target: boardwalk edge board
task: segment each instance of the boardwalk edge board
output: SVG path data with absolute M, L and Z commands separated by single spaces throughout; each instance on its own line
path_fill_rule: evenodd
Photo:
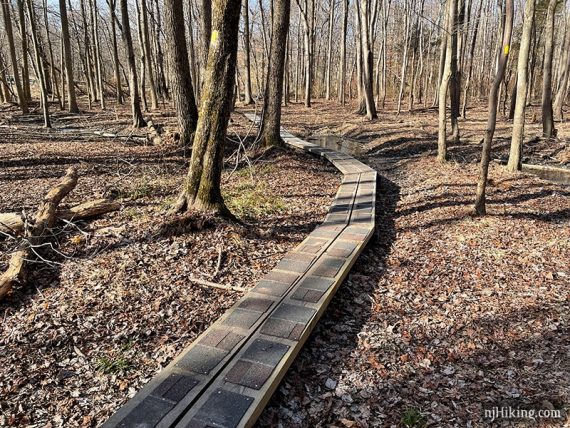
M 321 157 L 332 163 L 344 176 L 325 220 L 295 248 L 286 254 L 276 267 L 261 280 L 150 381 L 102 426 L 107 427 L 246 427 L 254 424 L 350 270 L 374 233 L 377 175 L 376 171 L 351 156 L 307 142 L 282 129 L 281 136 L 287 145 Z M 245 113 L 247 118 L 258 125 L 260 121 L 255 114 Z

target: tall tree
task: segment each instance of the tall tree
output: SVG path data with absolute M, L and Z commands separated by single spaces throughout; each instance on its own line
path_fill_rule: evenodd
M 117 17 L 116 14 L 116 6 L 117 0 L 107 0 L 107 5 L 108 3 L 110 13 L 111 29 L 111 39 L 113 58 L 113 65 L 114 77 L 116 88 L 116 98 L 118 104 L 123 104 L 123 94 L 120 71 L 120 67 L 118 50 L 118 46 L 116 26 Z
M 508 170 L 513 171 L 520 170 L 522 159 L 522 146 L 524 138 L 525 116 L 528 79 L 528 68 L 532 31 L 534 22 L 535 6 L 536 0 L 526 0 L 526 4 L 524 14 L 524 19 L 519 52 L 517 70 L 516 102 L 513 120 L 513 127 L 509 158 L 507 168 Z
M 28 113 L 28 105 L 27 98 L 20 81 L 18 65 L 13 35 L 12 20 L 10 14 L 10 4 L 8 0 L 1 2 L 4 21 L 4 31 L 5 31 L 8 43 L 10 59 L 13 73 L 13 77 L 16 88 L 19 106 L 23 113 Z
M 48 90 L 44 65 L 39 46 L 37 28 L 33 0 L 28 0 L 27 4 L 28 8 L 28 16 L 30 24 L 30 31 L 32 38 L 36 68 L 40 84 L 40 91 L 41 101 L 44 118 L 44 127 L 49 128 L 51 127 L 49 112 Z
M 475 215 L 481 216 L 486 214 L 486 190 L 492 142 L 496 126 L 497 112 L 499 99 L 498 95 L 500 87 L 503 81 L 510 51 L 514 11 L 514 0 L 506 0 L 506 6 L 502 41 L 497 72 L 493 84 L 490 90 L 488 108 L 488 117 L 486 133 L 483 144 L 480 168 L 480 174 L 478 182 L 474 211 Z
M 261 141 L 264 146 L 277 146 L 282 144 L 280 135 L 281 113 L 281 106 L 283 91 L 284 70 L 287 39 L 290 17 L 290 0 L 276 0 L 274 5 L 273 16 L 273 24 L 268 73 L 268 77 L 266 83 L 263 120 L 260 135 Z
M 140 8 L 142 24 L 142 44 L 141 48 L 144 53 L 144 67 L 145 67 L 149 85 L 151 98 L 151 109 L 158 109 L 158 99 L 153 67 L 152 65 L 150 39 L 150 35 L 148 19 L 148 10 L 146 0 L 140 0 Z
M 62 40 L 66 74 L 66 78 L 68 106 L 68 111 L 71 113 L 79 113 L 79 109 L 77 104 L 74 83 L 73 65 L 71 47 L 69 28 L 67 12 L 66 0 L 59 0 L 59 5 L 61 25 Z
M 363 96 L 366 108 L 366 117 L 370 120 L 378 118 L 373 93 L 373 67 L 372 36 L 374 29 L 375 17 L 376 9 L 371 7 L 370 0 L 356 0 L 358 18 L 360 38 L 363 91 Z
M 464 0 L 460 0 L 456 5 L 456 15 L 453 16 L 453 26 L 450 27 L 451 31 L 450 35 L 451 49 L 451 55 L 450 62 L 451 72 L 449 84 L 450 100 L 450 114 L 452 129 L 452 140 L 454 143 L 458 143 L 460 139 L 459 122 L 458 120 L 460 112 L 460 90 L 461 86 L 460 81 L 460 72 L 458 66 L 458 54 L 459 50 L 458 43 L 458 34 L 461 27 L 464 14 Z
M 343 7 L 343 11 L 341 39 L 340 67 L 338 89 L 338 98 L 341 105 L 344 105 L 346 100 L 345 94 L 346 90 L 346 42 L 347 34 L 348 18 L 349 0 L 342 0 Z
M 193 84 L 191 76 L 185 33 L 183 0 L 164 0 L 166 42 L 168 60 L 170 67 L 170 72 L 173 100 L 177 115 L 180 131 L 180 140 L 183 145 L 187 145 L 191 144 L 198 120 L 198 113 L 194 96 Z
M 455 30 L 455 26 L 457 10 L 457 0 L 447 0 L 447 16 L 445 20 L 447 26 L 443 29 L 444 33 L 442 37 L 442 44 L 445 43 L 445 52 L 442 48 L 442 56 L 445 56 L 444 66 L 439 85 L 439 91 L 438 108 L 439 112 L 438 121 L 439 130 L 438 137 L 438 152 L 437 159 L 441 162 L 445 162 L 447 159 L 447 123 L 446 125 L 447 97 L 449 88 L 449 84 L 452 74 L 452 61 L 453 51 L 452 34 Z
M 245 70 L 244 83 L 244 91 L 245 95 L 244 104 L 247 105 L 253 104 L 251 81 L 251 74 L 250 51 L 250 39 L 249 16 L 249 1 L 245 0 L 243 3 L 243 16 L 244 34 L 243 38 L 244 50 L 244 66 Z
M 312 38 L 312 19 L 310 13 L 309 0 L 300 0 L 296 0 L 303 23 L 304 47 L 305 56 L 304 60 L 305 64 L 305 107 L 311 107 L 312 89 L 313 61 Z M 303 1 L 303 6 L 300 2 Z M 313 9 L 313 15 L 314 13 L 314 7 Z
M 330 100 L 331 94 L 331 75 L 332 53 L 333 40 L 334 22 L 335 0 L 329 0 L 329 15 L 328 38 L 327 48 L 326 67 L 325 76 L 326 96 L 325 96 L 327 100 Z
M 237 56 L 238 36 L 241 0 L 213 0 L 212 30 L 207 65 L 205 72 L 200 113 L 194 140 L 189 172 L 184 184 L 182 192 L 175 207 L 176 211 L 191 209 L 215 212 L 224 215 L 232 216 L 224 203 L 221 191 L 221 175 L 223 163 L 223 151 L 232 104 L 235 84 L 235 67 Z
M 95 61 L 97 81 L 98 95 L 101 109 L 105 110 L 104 82 L 102 58 L 100 45 L 99 24 L 99 13 L 98 9 L 97 0 L 93 0 L 91 7 L 91 18 L 93 33 Z
M 120 0 L 120 5 L 122 25 L 122 32 L 125 48 L 127 52 L 127 58 L 129 73 L 129 86 L 131 102 L 131 106 L 133 119 L 133 127 L 136 128 L 146 126 L 146 123 L 143 117 L 141 109 L 136 65 L 131 32 L 128 5 L 128 0 Z
M 28 52 L 28 39 L 26 29 L 24 7 L 24 0 L 17 0 L 20 29 L 20 31 L 22 58 L 22 85 L 25 97 L 28 102 L 31 100 L 31 93 L 29 73 Z
M 543 136 L 547 138 L 555 137 L 556 133 L 554 122 L 552 99 L 552 77 L 555 30 L 555 18 L 556 8 L 559 0 L 549 0 L 546 22 L 545 35 L 545 45 L 543 71 L 542 113 Z
M 202 50 L 203 58 L 202 62 L 204 70 L 207 66 L 208 54 L 210 43 L 212 28 L 212 0 L 202 0 L 202 31 L 203 35 L 202 42 Z
M 462 111 L 462 116 L 464 119 L 466 118 L 467 102 L 469 90 L 471 83 L 472 76 L 473 72 L 473 65 L 475 57 L 475 50 L 477 41 L 477 37 L 480 25 L 482 8 L 483 8 L 483 0 L 481 0 L 479 3 L 478 11 L 474 21 L 474 27 L 471 42 L 469 56 L 469 64 L 467 70 L 467 77 L 464 89 L 464 93 Z
M 570 78 L 570 17 L 568 20 L 566 32 L 567 34 L 566 41 L 561 60 L 561 64 L 562 68 L 559 80 L 559 84 L 553 107 L 554 112 L 554 116 L 560 120 L 563 120 L 563 106 L 567 96 Z

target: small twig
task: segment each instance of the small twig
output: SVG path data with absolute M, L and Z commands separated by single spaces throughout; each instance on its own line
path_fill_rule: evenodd
M 218 255 L 216 268 L 214 273 L 212 277 L 212 279 L 215 279 L 218 274 L 220 270 L 222 261 L 222 257 L 223 249 L 221 245 L 218 248 Z
M 232 291 L 245 292 L 247 291 L 247 289 L 240 287 L 223 285 L 200 279 L 199 278 L 189 277 L 189 281 L 201 286 L 214 288 Z

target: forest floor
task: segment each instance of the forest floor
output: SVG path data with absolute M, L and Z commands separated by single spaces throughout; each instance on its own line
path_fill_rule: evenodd
M 570 288 L 570 188 L 525 174 L 510 174 L 497 164 L 491 165 L 488 216 L 476 219 L 470 215 L 474 199 L 481 146 L 477 143 L 485 132 L 484 109 L 473 112 L 473 119 L 461 123 L 466 142 L 451 149 L 451 161 L 443 166 L 435 161 L 437 138 L 437 111 L 397 114 L 380 113 L 378 122 L 369 123 L 332 103 L 316 103 L 311 110 L 296 104 L 284 110 L 284 126 L 289 130 L 306 135 L 342 135 L 360 141 L 359 158 L 378 170 L 380 179 L 377 201 L 377 233 L 373 242 L 357 262 L 345 285 L 341 288 L 260 419 L 259 425 L 316 427 L 467 426 L 490 426 L 482 420 L 484 409 L 501 404 L 530 405 L 539 408 L 570 406 Z M 500 144 L 508 139 L 509 123 L 499 123 L 497 135 Z M 564 141 L 551 143 L 549 149 L 569 146 Z M 527 127 L 528 134 L 538 133 L 538 123 Z M 559 135 L 569 136 L 570 126 L 563 125 Z M 551 426 L 568 426 L 558 420 L 550 422 Z M 518 421 L 511 426 L 529 425 Z
M 59 181 L 69 166 L 75 165 L 79 172 L 79 184 L 63 203 L 75 203 L 106 196 L 115 198 L 124 205 L 120 211 L 58 230 L 59 255 L 47 252 L 42 255 L 54 263 L 34 265 L 26 289 L 16 289 L 12 296 L 0 304 L 0 426 L 98 426 L 229 307 L 243 294 L 201 287 L 187 280 L 190 276 L 225 285 L 251 288 L 281 257 L 323 221 L 341 178 L 333 167 L 311 156 L 281 149 L 252 159 L 252 168 L 242 163 L 234 173 L 236 144 L 228 142 L 226 169 L 223 174 L 223 192 L 230 209 L 243 220 L 244 226 L 201 217 L 181 228 L 168 228 L 167 208 L 174 202 L 188 168 L 184 152 L 166 140 L 163 146 L 144 145 L 147 129 L 137 131 L 135 140 L 129 136 L 129 109 L 103 113 L 86 112 L 78 116 L 54 113 L 52 130 L 43 130 L 40 115 L 29 115 L 25 120 L 13 109 L 0 113 L 0 212 L 27 210 L 31 215 L 48 190 Z M 247 135 L 251 123 L 237 114 L 229 132 L 234 141 Z M 0 239 L 0 270 L 4 270 L 15 241 Z M 171 113 L 152 118 L 167 127 L 174 125 Z M 105 138 L 93 132 L 117 133 L 126 137 Z
M 437 111 L 425 110 L 397 115 L 385 112 L 372 124 L 333 103 L 316 102 L 312 109 L 293 104 L 283 109 L 283 126 L 303 137 L 337 135 L 356 143 L 358 158 L 380 171 L 376 237 L 359 260 L 259 420 L 258 426 L 349 427 L 406 426 L 481 426 L 482 407 L 508 397 L 546 406 L 569 404 L 570 337 L 569 330 L 570 189 L 526 174 L 508 174 L 497 163 L 491 166 L 488 217 L 471 218 L 481 140 L 486 125 L 484 108 L 469 111 L 470 120 L 461 122 L 463 142 L 450 150 L 451 161 L 442 166 L 434 161 L 437 138 Z M 231 209 L 246 221 L 244 227 L 205 218 L 182 230 L 164 230 L 167 209 L 175 198 L 188 166 L 185 153 L 169 141 L 174 121 L 171 112 L 153 115 L 154 122 L 165 127 L 165 145 L 144 145 L 146 129 L 129 138 L 129 110 L 54 117 L 55 131 L 42 131 L 38 119 L 22 121 L 18 113 L 8 109 L 0 112 L 0 211 L 32 210 L 72 163 L 80 169 L 79 185 L 66 203 L 112 195 L 124 204 L 122 210 L 62 231 L 58 238 L 63 256 L 50 255 L 57 264 L 37 266 L 26 289 L 18 289 L 0 308 L 0 425 L 97 426 L 228 308 L 241 294 L 197 287 L 188 281 L 189 275 L 224 284 L 249 287 L 323 219 L 339 181 L 334 169 L 323 162 L 293 151 L 273 151 L 258 159 L 252 169 L 242 165 L 232 174 L 236 144 L 229 141 L 223 190 Z M 532 163 L 558 163 L 568 147 L 563 140 L 551 144 L 537 140 L 536 150 L 524 152 Z M 506 154 L 510 124 L 500 121 L 497 132 L 496 157 Z M 247 134 L 248 123 L 235 114 L 229 137 Z M 110 130 L 123 136 L 111 139 L 93 133 Z M 527 127 L 528 136 L 538 135 L 539 123 Z M 563 125 L 559 136 L 569 136 L 570 126 Z M 3 241 L 0 250 L 10 251 L 10 241 Z

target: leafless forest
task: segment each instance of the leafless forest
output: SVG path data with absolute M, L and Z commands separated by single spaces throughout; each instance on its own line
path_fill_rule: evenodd
M 375 234 L 258 420 L 257 426 L 304 427 L 418 427 L 493 426 L 483 419 L 483 408 L 504 399 L 569 412 L 570 374 L 570 165 L 570 3 L 560 0 L 1 0 L 0 44 L 0 426 L 98 427 L 218 318 L 324 220 L 342 177 L 327 162 L 285 146 L 280 129 L 354 157 L 379 172 Z M 536 426 L 567 426 L 568 420 L 539 420 Z M 259 127 L 242 115 L 247 112 L 261 116 Z

